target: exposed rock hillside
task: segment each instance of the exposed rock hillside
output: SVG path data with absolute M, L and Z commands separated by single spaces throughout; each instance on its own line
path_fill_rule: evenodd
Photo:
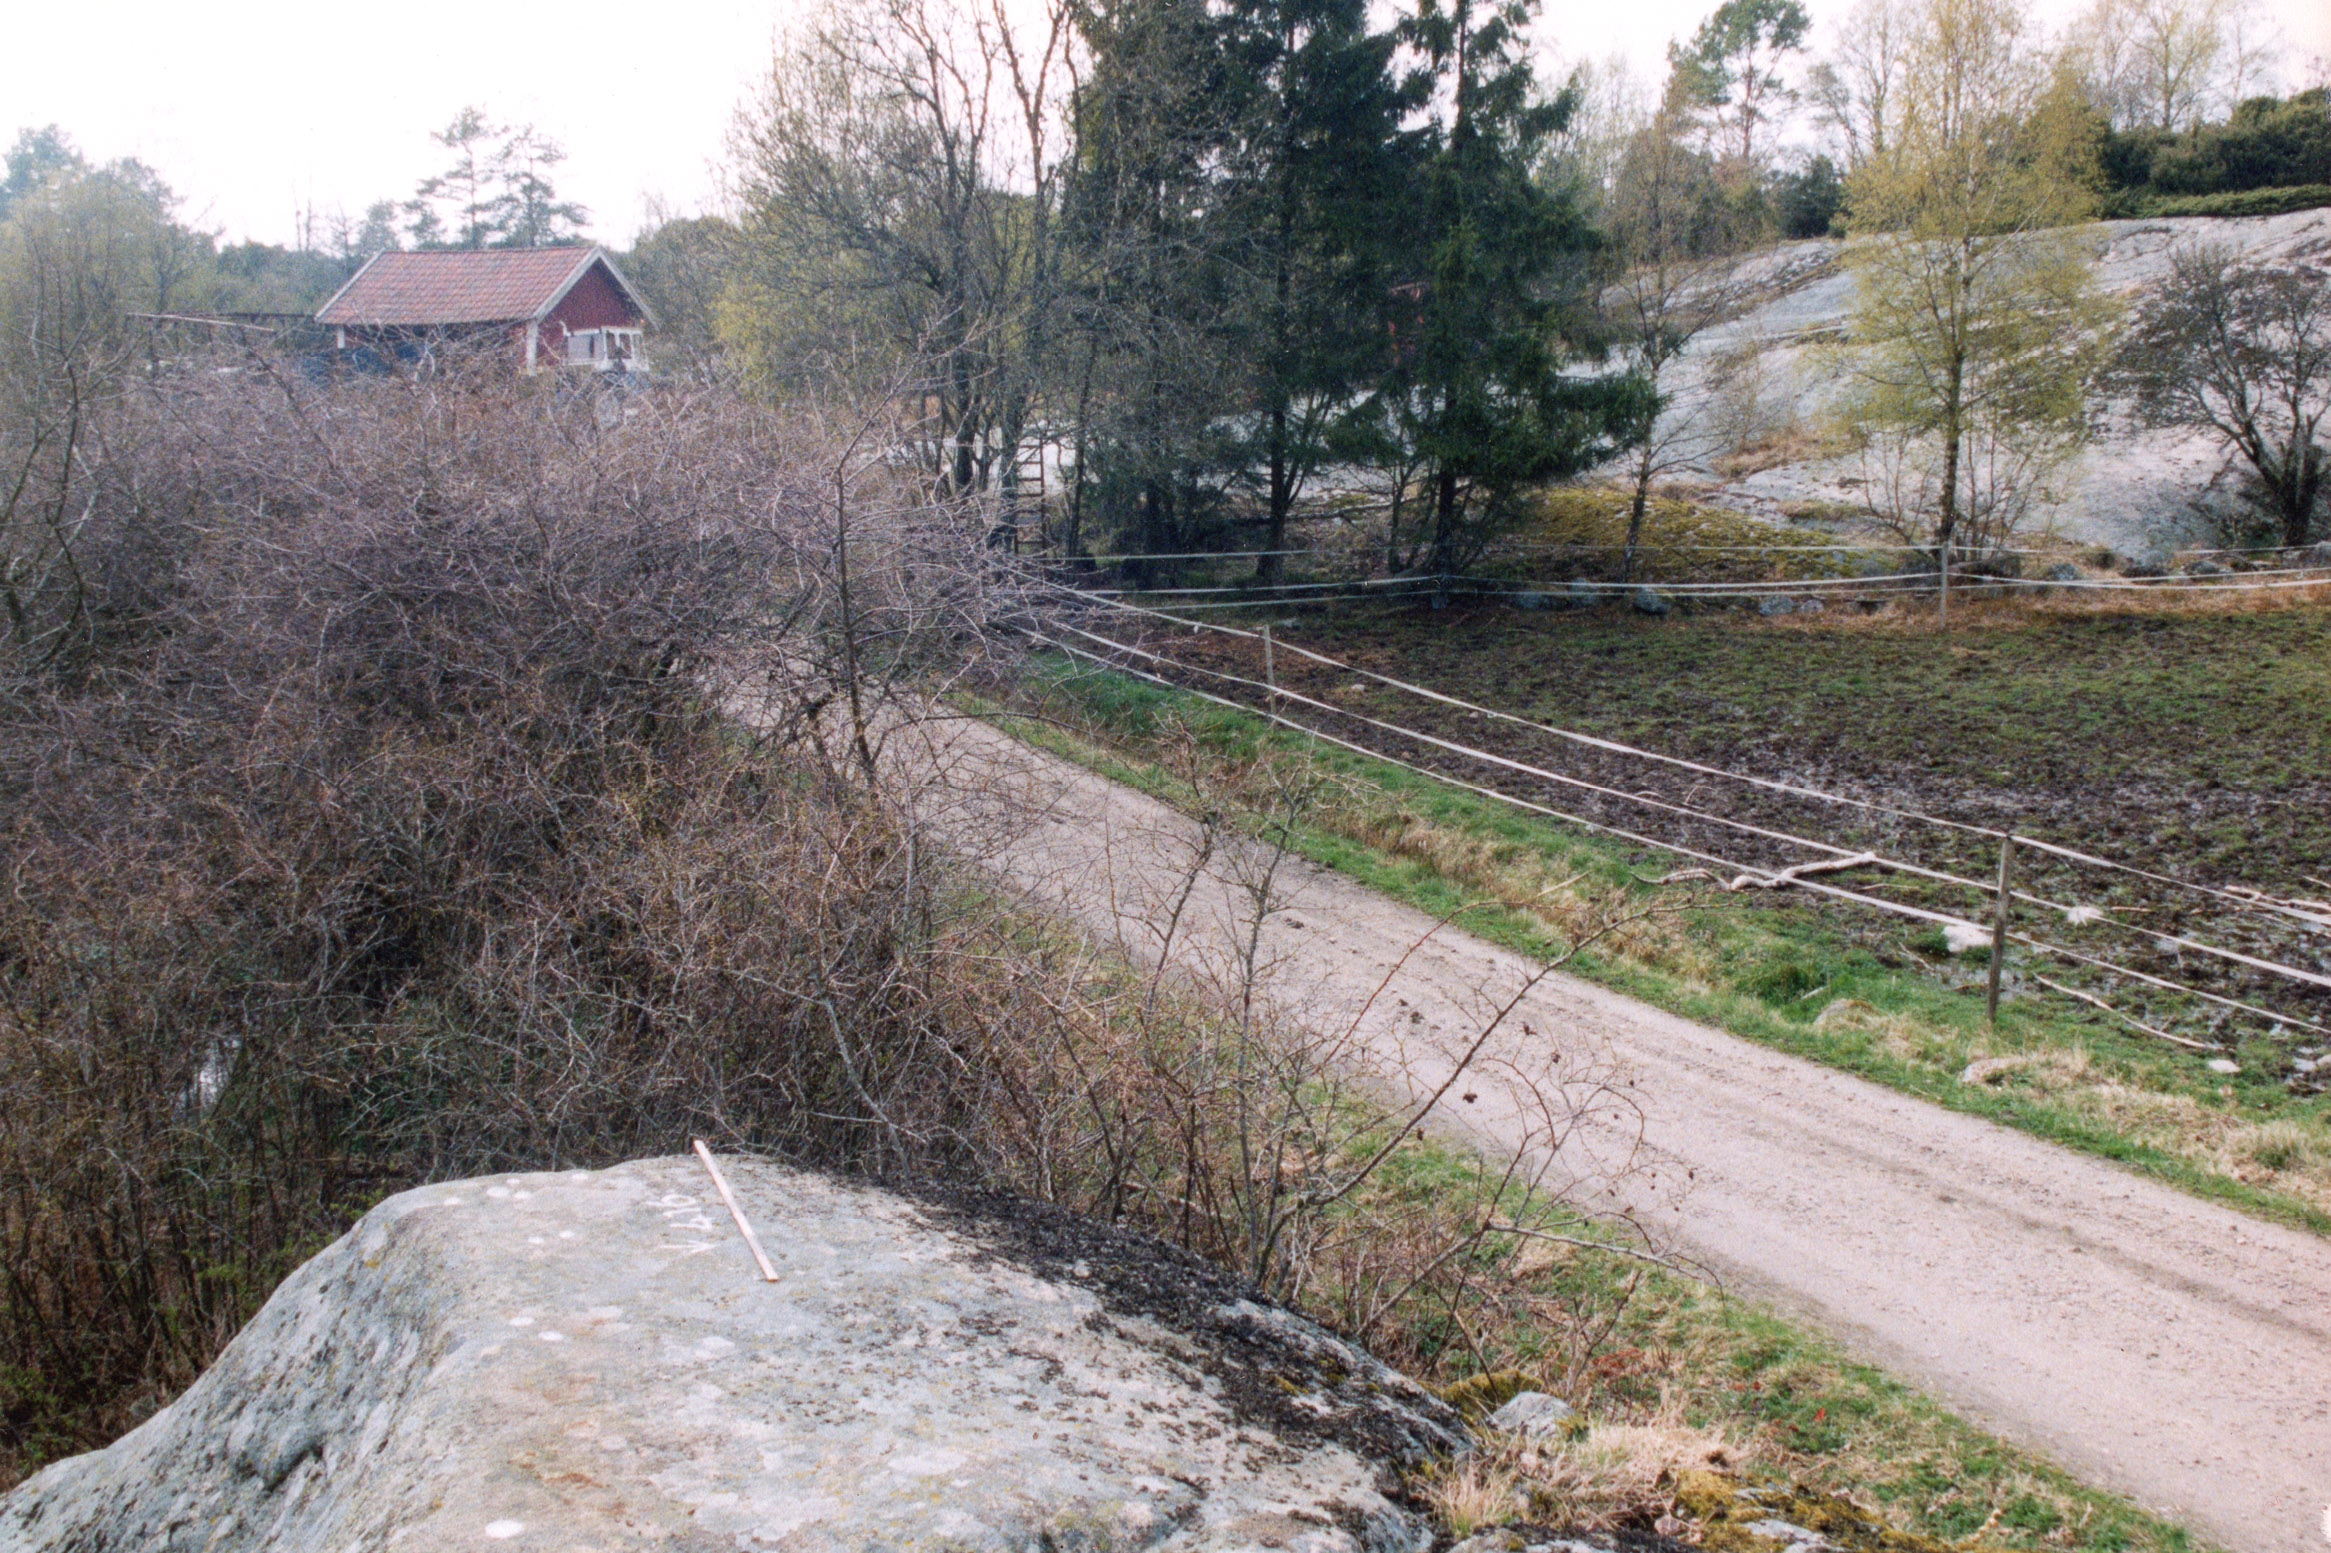
M 1717 484 L 1719 502 L 1773 515 L 1810 503 L 1856 503 L 1859 457 L 1840 453 L 1826 436 L 1843 387 L 1832 347 L 1846 337 L 1855 286 L 1839 241 L 1811 241 L 1784 245 L 1751 259 L 1743 275 L 1764 300 L 1741 319 L 1696 339 L 1677 380 L 1678 405 L 1723 435 L 1690 472 Z M 2212 524 L 2194 505 L 2223 506 L 2232 493 L 2226 458 L 2208 437 L 2135 430 L 2111 405 L 2098 406 L 2096 441 L 2032 520 L 2073 539 L 2137 553 L 2206 537 Z M 2166 273 L 2170 253 L 2182 243 L 2218 243 L 2262 264 L 2331 259 L 2331 208 L 2270 217 L 2114 221 L 2087 229 L 2099 285 L 2129 300 Z
M 975 1550 L 1280 1548 L 1301 1553 L 1410 1553 L 1431 1540 L 1424 1522 L 1386 1496 L 1388 1468 L 1458 1444 L 1456 1416 L 1403 1377 L 1169 1249 L 1013 1201 L 913 1199 L 751 1161 L 732 1161 L 729 1174 L 781 1277 L 764 1283 L 696 1160 L 664 1158 L 605 1171 L 478 1180 L 395 1196 L 298 1271 L 187 1395 L 109 1449 L 54 1465 L 0 1501 L 0 1546 L 15 1552 L 110 1549 L 365 1553 L 491 1547 L 588 1550 L 927 1547 Z

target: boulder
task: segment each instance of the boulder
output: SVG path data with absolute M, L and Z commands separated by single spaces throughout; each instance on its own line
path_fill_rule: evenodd
M 2206 558 L 2198 558 L 2188 562 L 2182 569 L 2185 576 L 2197 578 L 2204 578 L 2228 575 L 2228 568 L 2224 565 Z
M 1598 606 L 1606 595 L 1602 585 L 1587 579 L 1579 578 L 1569 582 L 1566 589 L 1567 600 L 1572 607 L 1591 608 Z
M 1520 1392 L 1489 1415 L 1486 1421 L 1491 1428 L 1532 1438 L 1559 1436 L 1573 1416 L 1573 1410 L 1568 1403 L 1547 1393 L 1532 1390 Z
M 1657 617 L 1670 614 L 1674 607 L 1670 598 L 1647 586 L 1635 588 L 1630 597 L 1631 606 L 1636 613 Z
M 1758 614 L 1767 617 L 1777 617 L 1796 613 L 1800 601 L 1793 596 L 1784 594 L 1767 594 L 1758 596 L 1756 607 Z
M 1525 611 L 1542 611 L 1555 608 L 1556 602 L 1553 596 L 1543 591 L 1524 590 L 1506 594 L 1506 602 L 1513 608 Z
M 727 1161 L 729 1176 L 779 1275 L 765 1283 L 697 1160 L 678 1157 L 583 1173 L 516 1175 L 417 1190 L 389 1199 L 295 1273 L 188 1393 L 108 1449 L 54 1464 L 0 1500 L 0 1546 L 21 1553 L 100 1548 L 315 1553 L 386 1549 L 729 1550 L 942 1547 L 969 1551 L 1272 1548 L 1309 1553 L 1423 1553 L 1430 1528 L 1390 1498 L 1392 1471 L 1462 1444 L 1457 1415 L 1402 1376 L 1173 1249 L 1009 1198 L 903 1195 L 746 1159 Z

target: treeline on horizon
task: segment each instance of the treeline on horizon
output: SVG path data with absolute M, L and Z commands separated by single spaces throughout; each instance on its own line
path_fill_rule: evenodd
M 1862 0 L 1818 57 L 1800 0 L 1723 0 L 1647 84 L 1616 63 L 1546 71 L 1533 0 L 1425 0 L 1389 19 L 1352 0 L 1064 0 L 1032 20 L 961 0 L 833 0 L 781 40 L 761 90 L 740 109 L 728 149 L 729 209 L 657 225 L 621 256 L 662 319 L 654 357 L 674 378 L 731 383 L 762 399 L 883 398 L 942 492 L 997 494 L 1010 518 L 1032 444 L 1064 446 L 1070 476 L 1052 536 L 1067 550 L 1281 549 L 1296 503 L 1332 468 L 1385 508 L 1384 565 L 1447 572 L 1514 515 L 1529 490 L 1652 442 L 1666 398 L 1658 373 L 1715 314 L 1683 303 L 1720 287 L 1700 265 L 1792 236 L 1921 232 L 1934 222 L 1986 239 L 2104 215 L 2261 211 L 2310 202 L 2331 180 L 2331 119 L 2321 85 L 2283 96 L 2238 0 L 2098 0 L 2058 36 L 2043 36 L 2006 0 Z M 518 245 L 576 236 L 587 213 L 556 198 L 556 143 L 467 107 L 435 138 L 446 164 L 405 200 L 317 226 L 297 248 L 217 243 L 179 220 L 175 193 L 137 163 L 88 164 L 56 127 L 19 134 L 0 193 L 0 309 L 13 342 L 36 315 L 135 355 L 118 320 L 144 310 L 305 311 L 381 247 Z M 2022 423 L 2072 426 L 2089 361 L 2053 360 L 2042 342 L 1993 343 L 2017 382 L 1989 396 Z M 1999 462 L 1955 403 L 1947 413 L 1874 403 L 1865 415 L 1927 436 L 1947 422 L 1936 535 L 1954 533 L 1954 470 Z M 2036 285 L 2035 249 L 2000 272 L 2019 278 L 1985 304 L 1995 316 L 2087 317 L 2090 302 Z M 1991 192 L 1971 204 L 1934 197 L 1949 158 L 1971 159 Z M 1966 122 L 1927 92 L 1939 74 L 1965 80 Z M 1939 504 L 1907 487 L 1887 522 Z M 2022 499 L 1966 494 L 1964 504 L 2019 512 Z
M 60 124 L 20 127 L 6 152 L 0 185 L 0 263 L 18 291 L 42 269 L 76 272 L 123 311 L 163 313 L 179 310 L 226 314 L 295 314 L 311 312 L 371 256 L 390 248 L 522 247 L 574 241 L 589 218 L 586 208 L 560 198 L 551 177 L 566 155 L 557 142 L 532 127 L 499 125 L 477 107 L 466 106 L 430 137 L 445 158 L 439 170 L 417 181 L 411 198 L 375 201 L 359 216 L 307 207 L 298 213 L 299 239 L 291 245 L 249 240 L 231 243 L 183 217 L 184 197 L 157 170 L 132 157 L 92 163 Z M 21 330 L 21 317 L 10 317 L 11 333 Z
M 2224 119 L 2183 130 L 2105 128 L 2099 139 L 2098 164 L 2106 193 L 2103 213 L 2108 216 L 2146 215 L 2145 201 L 2239 194 L 2263 190 L 2312 188 L 2321 195 L 2317 203 L 2331 203 L 2331 89 L 2315 87 L 2283 97 L 2261 95 L 2238 103 Z

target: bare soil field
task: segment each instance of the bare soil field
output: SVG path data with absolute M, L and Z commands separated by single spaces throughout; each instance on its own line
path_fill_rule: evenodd
M 1918 616 L 1760 618 L 1738 611 L 1653 620 L 1616 608 L 1548 616 L 1498 608 L 1348 607 L 1280 621 L 1279 639 L 1492 709 L 1699 762 L 1975 826 L 2012 830 L 2177 879 L 2286 897 L 2331 898 L 2331 613 L 2314 607 L 2241 612 L 2040 609 L 1976 604 L 1946 636 Z M 1710 777 L 1582 745 L 1363 680 L 1279 651 L 1277 682 L 1339 710 L 1292 709 L 1322 730 L 1434 771 L 1765 870 L 1820 855 L 1742 826 L 1877 852 L 1978 881 L 1994 877 L 1998 846 L 1988 838 Z M 2170 944 L 2186 935 L 2331 975 L 2331 933 L 2129 874 L 2097 870 L 2026 851 L 2017 861 L 2017 888 L 2085 911 L 2079 921 L 2037 911 L 2027 930 L 2138 971 L 2331 1025 L 2331 993 Z M 2228 1050 L 2302 1092 L 2317 1088 L 2299 1031 L 2132 983 L 2105 989 L 2137 1018 Z M 1823 914 L 1889 964 L 1947 961 L 1941 933 L 1796 896 L 1785 909 Z M 1142 639 L 1181 662 L 1260 679 L 1260 646 L 1251 640 L 1151 626 Z M 1854 890 L 1987 921 L 1980 895 L 1916 877 L 1861 873 Z M 1406 740 L 1361 719 L 1407 727 L 1613 791 L 1597 794 Z M 1254 702 L 1256 695 L 1192 674 L 1186 682 Z M 1634 798 L 1699 810 L 1716 820 L 1685 818 Z M 2099 986 L 2076 969 L 2049 976 Z M 1645 868 L 1671 867 L 1644 848 Z

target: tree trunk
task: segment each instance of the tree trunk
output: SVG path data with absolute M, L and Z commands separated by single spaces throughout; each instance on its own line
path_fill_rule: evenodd
M 1648 488 L 1652 473 L 1647 459 L 1639 469 L 1632 496 L 1622 560 L 1620 583 L 1624 584 L 1632 583 L 1632 575 L 1646 514 Z
M 1444 468 L 1436 474 L 1433 551 L 1433 567 L 1437 580 L 1432 607 L 1444 608 L 1449 600 L 1449 579 L 1454 567 L 1454 546 L 1456 514 L 1457 476 L 1453 470 Z
M 1280 127 L 1279 178 L 1272 329 L 1270 403 L 1268 521 L 1263 549 L 1269 553 L 1257 559 L 1256 578 L 1263 586 L 1276 587 L 1284 578 L 1282 551 L 1294 492 L 1288 462 L 1288 378 L 1290 359 L 1292 263 L 1295 194 L 1287 149 L 1288 134 L 1283 101 Z M 1293 38 L 1284 42 L 1292 52 Z
M 2324 491 L 2324 451 L 2311 445 L 2302 422 L 2294 412 L 2294 427 L 2291 442 L 2285 453 L 2280 478 L 2270 482 L 2280 509 L 2283 546 L 2290 549 L 2308 544 L 2313 511 Z
M 1263 547 L 1265 554 L 1257 558 L 1256 581 L 1265 587 L 1277 587 L 1283 576 L 1283 550 L 1291 500 L 1286 457 L 1286 408 L 1282 399 L 1271 406 L 1270 422 L 1268 518 Z
M 1963 412 L 1964 351 L 1954 353 L 1948 373 L 1944 421 L 1945 446 L 1942 485 L 1942 507 L 1937 530 L 1940 554 L 1938 598 L 1938 622 L 1947 630 L 1951 555 L 1959 512 L 1957 482 L 1960 467 Z
M 967 494 L 974 488 L 974 452 L 976 436 L 976 420 L 971 401 L 970 366 L 965 353 L 960 350 L 952 353 L 951 373 L 956 399 L 956 419 L 952 468 L 952 494 L 959 496 Z

